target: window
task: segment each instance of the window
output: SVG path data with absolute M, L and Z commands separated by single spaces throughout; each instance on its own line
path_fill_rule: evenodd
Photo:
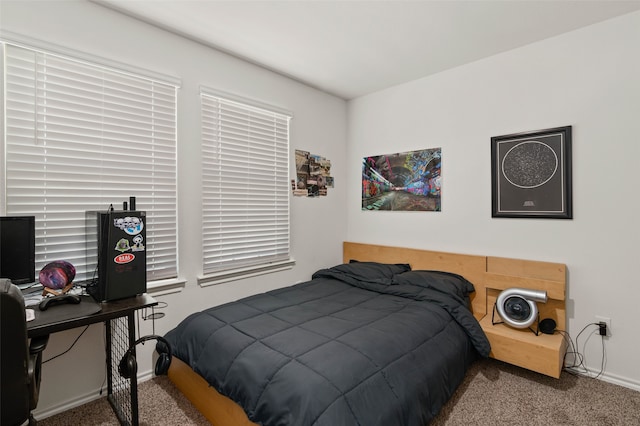
M 289 206 L 290 187 L 289 178 L 289 128 L 290 114 L 225 95 L 221 96 L 203 89 L 201 96 L 202 111 L 203 205 L 203 273 L 207 276 L 228 277 L 237 274 L 243 276 L 263 270 L 290 267 Z
M 90 278 L 94 272 L 87 270 L 85 240 L 85 212 L 94 210 L 121 209 L 124 201 L 135 195 L 138 209 L 146 211 L 148 281 L 177 277 L 176 195 L 176 84 L 48 52 L 6 43 L 3 47 L 5 71 L 5 180 L 6 212 L 13 215 L 27 214 L 36 216 L 36 269 L 54 260 L 67 260 L 77 268 L 76 281 Z

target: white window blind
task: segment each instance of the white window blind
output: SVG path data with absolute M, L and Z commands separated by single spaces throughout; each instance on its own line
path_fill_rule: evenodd
M 149 281 L 177 277 L 176 194 L 176 85 L 71 58 L 10 44 L 4 44 L 5 73 L 6 161 L 6 211 L 8 215 L 36 215 L 36 265 L 37 269 L 54 260 L 67 260 L 77 268 L 76 280 L 89 279 L 93 273 L 86 264 L 85 212 L 95 210 L 106 211 L 111 204 L 117 209 L 122 209 L 122 202 L 135 195 L 137 209 L 147 211 L 147 276 Z
M 259 107 L 203 92 L 201 96 L 202 109 L 203 213 L 203 271 L 204 275 L 266 267 L 290 260 L 289 211 L 290 184 L 289 179 L 289 123 L 291 116 Z

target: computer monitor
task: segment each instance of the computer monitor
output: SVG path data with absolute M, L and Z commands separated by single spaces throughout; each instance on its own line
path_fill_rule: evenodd
M 0 278 L 9 278 L 15 285 L 31 283 L 35 282 L 35 216 L 0 216 Z

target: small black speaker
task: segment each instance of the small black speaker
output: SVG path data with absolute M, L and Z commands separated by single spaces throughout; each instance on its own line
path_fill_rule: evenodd
M 171 363 L 172 353 L 170 345 L 163 337 L 154 335 L 149 335 L 140 338 L 127 350 L 120 361 L 118 368 L 120 375 L 125 378 L 135 377 L 137 373 L 137 362 L 134 353 L 135 346 L 140 343 L 151 340 L 157 340 L 159 343 L 156 348 L 159 354 L 159 356 L 155 366 L 155 375 L 166 375 Z M 161 347 L 160 351 L 157 347 Z
M 551 318 L 547 318 L 540 321 L 539 325 L 539 329 L 541 333 L 553 335 L 556 329 L 556 321 Z

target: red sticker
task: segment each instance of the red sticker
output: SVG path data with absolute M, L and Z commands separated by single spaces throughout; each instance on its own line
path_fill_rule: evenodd
M 125 264 L 130 262 L 134 260 L 135 259 L 135 255 L 130 253 L 126 253 L 118 255 L 114 258 L 114 262 L 118 264 Z

